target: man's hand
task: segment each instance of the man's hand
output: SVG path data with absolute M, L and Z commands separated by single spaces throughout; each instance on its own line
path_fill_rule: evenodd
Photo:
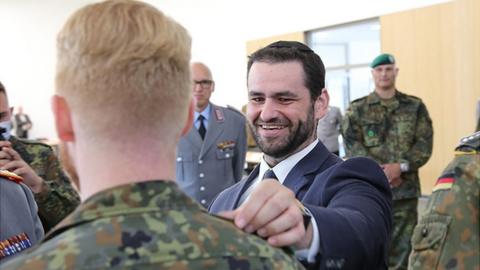
M 391 187 L 397 187 L 401 185 L 403 181 L 401 177 L 401 172 L 400 163 L 390 163 L 386 164 L 382 164 L 381 166 L 383 170 L 387 177 Z
M 292 191 L 275 180 L 263 180 L 253 191 L 245 202 L 236 210 L 220 213 L 220 215 L 226 218 L 232 219 L 237 227 L 249 233 L 255 232 L 260 236 L 266 239 L 273 246 L 279 247 L 293 245 L 300 249 L 309 248 L 313 237 L 311 226 L 305 231 L 302 214 L 294 194 Z
M 42 191 L 43 185 L 43 181 L 33 170 L 20 156 L 15 150 L 11 148 L 10 142 L 2 141 L 0 143 L 1 150 L 0 153 L 0 169 L 7 170 L 16 174 L 23 177 L 23 182 L 31 189 L 33 193 L 38 193 Z
M 398 178 L 390 179 L 389 178 L 390 187 L 393 188 L 399 187 L 403 182 L 403 179 L 400 177 L 396 177 Z

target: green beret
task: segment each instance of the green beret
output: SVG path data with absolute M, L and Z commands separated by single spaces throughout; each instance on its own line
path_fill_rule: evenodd
M 375 58 L 372 62 L 370 66 L 372 68 L 374 68 L 380 65 L 391 64 L 395 64 L 395 59 L 393 55 L 389 54 L 381 54 Z

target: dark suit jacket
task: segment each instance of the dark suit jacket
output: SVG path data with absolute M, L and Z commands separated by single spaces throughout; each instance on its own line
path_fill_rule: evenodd
M 310 211 L 318 226 L 320 245 L 315 265 L 308 264 L 308 268 L 321 269 L 387 269 L 387 263 L 388 245 L 392 228 L 391 205 L 392 196 L 388 182 L 385 175 L 377 163 L 367 158 L 354 158 L 344 161 L 329 153 L 322 143 L 318 143 L 315 148 L 298 163 L 293 168 L 287 176 L 283 184 L 292 190 L 296 196 Z M 222 192 L 210 206 L 209 211 L 213 213 L 237 208 L 241 195 L 258 175 L 258 166 L 247 178 Z

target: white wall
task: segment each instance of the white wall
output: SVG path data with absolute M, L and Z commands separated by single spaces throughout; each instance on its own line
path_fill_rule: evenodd
M 221 105 L 229 104 L 239 108 L 246 102 L 245 78 L 246 66 L 246 58 L 245 51 L 246 41 L 286 33 L 308 30 L 377 16 L 443 2 L 448 0 L 329 0 L 298 0 L 294 1 L 276 0 L 247 0 L 237 1 L 215 0 L 151 0 L 148 1 L 185 26 L 193 37 L 193 60 L 203 61 L 211 67 L 216 83 L 216 90 L 212 97 L 212 101 Z M 71 13 L 83 5 L 98 1 L 86 0 L 0 0 L 0 80 L 8 90 L 11 106 L 22 105 L 35 124 L 30 136 L 56 138 L 50 110 L 50 98 L 53 92 L 55 60 L 55 37 L 57 32 Z

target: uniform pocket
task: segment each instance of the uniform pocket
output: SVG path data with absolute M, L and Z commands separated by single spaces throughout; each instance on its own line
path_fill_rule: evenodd
M 384 126 L 382 122 L 365 122 L 362 124 L 363 134 L 363 138 L 365 147 L 372 147 L 379 146 L 383 144 L 384 130 Z
M 193 154 L 191 153 L 185 153 L 181 154 L 178 154 L 176 158 L 176 180 L 180 182 L 185 182 L 189 171 L 193 171 Z
M 234 155 L 234 151 L 233 148 L 227 148 L 225 149 L 217 149 L 216 151 L 216 155 L 217 159 L 223 160 L 226 159 L 232 159 Z
M 441 254 L 441 249 L 444 244 L 448 230 L 449 225 L 452 219 L 450 216 L 441 215 L 434 213 L 427 213 L 421 220 L 419 224 L 415 228 L 412 237 L 412 255 L 410 259 L 413 266 L 427 266 L 432 269 L 436 269 Z

